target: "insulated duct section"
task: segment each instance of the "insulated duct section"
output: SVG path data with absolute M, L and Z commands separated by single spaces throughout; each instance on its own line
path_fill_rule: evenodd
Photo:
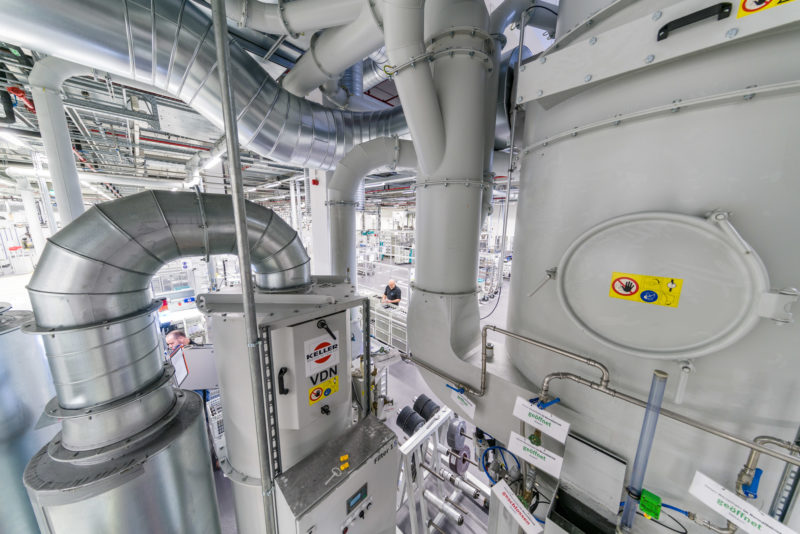
M 207 12 L 188 0 L 154 0 L 145 4 L 124 0 L 41 0 L 22 3 L 0 0 L 0 32 L 4 40 L 51 55 L 152 86 L 187 103 L 217 127 L 222 128 L 221 97 L 211 19 Z M 248 53 L 232 40 L 231 47 L 232 74 L 236 80 L 233 95 L 238 113 L 238 130 L 241 143 L 261 155 L 305 167 L 329 169 L 354 146 L 374 138 L 404 133 L 406 129 L 402 109 L 368 112 L 352 112 L 332 110 L 293 95 L 281 89 Z M 379 47 L 377 42 L 365 54 Z
M 417 167 L 416 152 L 411 141 L 402 140 L 395 138 L 379 138 L 357 146 L 340 161 L 331 179 L 328 183 L 327 199 L 330 229 L 330 247 L 332 276 L 345 276 L 355 283 L 356 279 L 356 210 L 359 188 L 368 173 L 380 167 L 388 167 L 392 169 L 412 169 Z
M 107 532 L 130 534 L 153 531 L 217 534 L 220 530 L 202 403 L 197 394 L 173 388 L 173 366 L 162 364 L 157 301 L 153 304 L 149 281 L 164 263 L 185 256 L 233 253 L 237 244 L 230 196 L 183 192 L 174 193 L 149 191 L 93 207 L 50 239 L 28 287 L 36 323 L 26 331 L 42 336 L 57 395 L 47 406 L 45 414 L 62 422 L 62 431 L 30 461 L 23 476 L 41 528 L 46 533 Z M 263 289 L 285 289 L 310 283 L 309 259 L 295 231 L 269 209 L 247 204 L 248 238 L 256 284 Z

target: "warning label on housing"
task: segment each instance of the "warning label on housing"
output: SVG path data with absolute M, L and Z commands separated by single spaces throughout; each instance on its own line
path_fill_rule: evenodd
M 681 278 L 613 272 L 611 278 L 609 293 L 610 297 L 642 303 L 668 307 L 678 307 L 683 282 Z
M 741 18 L 753 14 L 762 12 L 768 9 L 789 3 L 795 0 L 740 0 L 740 6 L 737 14 L 737 18 Z

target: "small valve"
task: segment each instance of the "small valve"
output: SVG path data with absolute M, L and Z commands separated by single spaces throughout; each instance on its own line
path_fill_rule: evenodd
M 747 484 L 742 485 L 742 489 L 745 495 L 749 498 L 756 499 L 761 476 L 763 474 L 763 470 L 759 468 L 756 468 L 751 482 Z

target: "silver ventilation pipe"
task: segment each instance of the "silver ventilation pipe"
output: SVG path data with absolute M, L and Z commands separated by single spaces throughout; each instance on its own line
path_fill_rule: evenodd
M 384 70 L 384 66 L 389 62 L 385 46 L 372 53 L 362 62 L 363 78 L 363 91 L 367 91 L 388 79 L 389 75 Z
M 163 364 L 156 311 L 161 303 L 152 303 L 150 279 L 164 263 L 185 256 L 233 253 L 237 248 L 231 196 L 199 193 L 149 191 L 93 207 L 50 239 L 28 287 L 36 323 L 26 331 L 42 336 L 57 395 L 47 406 L 46 414 L 62 422 L 62 432 L 29 462 L 24 479 L 43 532 L 59 534 L 70 532 L 113 532 L 127 534 L 156 531 L 214 534 L 220 531 L 202 404 L 194 393 L 173 389 L 173 366 Z M 269 209 L 247 203 L 247 237 L 256 286 L 267 290 L 285 289 L 310 283 L 309 258 L 295 231 Z
M 221 130 L 223 125 L 213 32 L 209 15 L 189 0 L 157 0 L 141 3 L 124 0 L 43 0 L 21 3 L 10 0 L 0 0 L 0 33 L 5 41 L 146 84 L 186 102 Z M 406 127 L 402 109 L 368 112 L 350 112 L 329 109 L 293 95 L 283 89 L 233 40 L 231 46 L 232 69 L 236 80 L 233 94 L 238 114 L 238 130 L 241 143 L 261 155 L 305 167 L 331 169 L 353 146 L 377 137 L 406 133 Z

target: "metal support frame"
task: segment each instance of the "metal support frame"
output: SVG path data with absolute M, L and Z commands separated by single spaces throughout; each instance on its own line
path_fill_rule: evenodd
M 254 395 L 253 399 L 257 433 L 257 442 L 262 493 L 266 526 L 272 532 L 277 534 L 277 524 L 275 496 L 273 489 L 275 470 L 271 460 L 274 456 L 273 443 L 268 436 L 267 423 L 267 399 L 264 391 L 263 366 L 255 307 L 249 244 L 247 234 L 247 224 L 236 115 L 230 77 L 230 52 L 228 31 L 224 0 L 212 0 L 212 11 L 218 70 L 220 81 L 229 171 L 232 180 L 234 217 L 236 230 L 236 239 L 240 268 L 245 330 L 247 342 L 251 384 Z
M 454 414 L 450 408 L 442 406 L 440 410 L 435 414 L 416 432 L 400 446 L 401 466 L 400 480 L 403 484 L 402 493 L 397 501 L 402 505 L 404 493 L 409 508 L 411 529 L 411 534 L 421 534 L 426 531 L 428 524 L 426 520 L 428 516 L 427 502 L 423 495 L 424 490 L 425 470 L 423 466 L 431 441 L 433 445 L 431 462 L 427 465 L 437 474 L 443 466 L 440 458 L 439 449 L 442 442 L 440 432 L 452 418 Z M 442 493 L 444 489 L 444 481 L 437 477 L 438 491 Z M 418 514 L 416 504 L 418 500 L 420 505 L 420 513 Z M 412 463 L 414 467 L 417 476 L 412 476 Z
M 362 302 L 362 332 L 363 354 L 362 358 L 363 366 L 363 385 L 364 389 L 362 397 L 365 402 L 365 406 L 362 412 L 362 418 L 366 418 L 372 411 L 371 378 L 371 345 L 370 322 L 370 301 L 369 297 L 365 297 Z

